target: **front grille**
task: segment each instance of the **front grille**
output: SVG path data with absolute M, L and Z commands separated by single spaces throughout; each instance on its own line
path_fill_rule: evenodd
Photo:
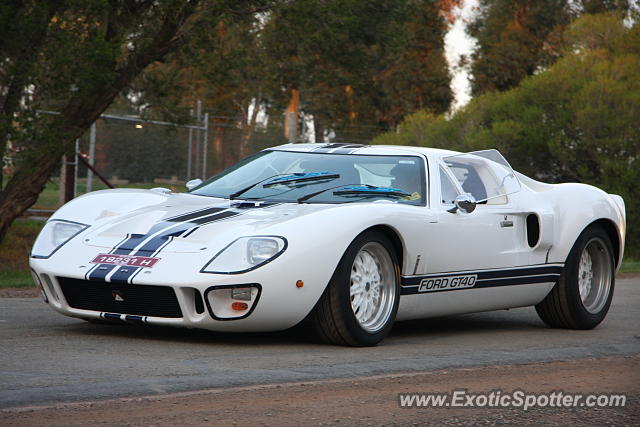
M 58 277 L 58 281 L 68 304 L 73 308 L 96 311 L 157 317 L 180 318 L 182 314 L 174 289 L 167 286 L 120 284 L 99 281 L 95 281 Z

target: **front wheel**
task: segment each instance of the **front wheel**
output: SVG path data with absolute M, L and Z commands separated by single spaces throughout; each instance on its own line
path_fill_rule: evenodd
M 567 259 L 564 270 L 557 284 L 542 302 L 535 306 L 537 312 L 543 321 L 549 326 L 559 328 L 582 329 L 591 329 L 598 325 L 605 317 L 609 309 L 613 295 L 615 280 L 615 265 L 611 241 L 607 233 L 601 227 L 590 227 L 579 236 Z
M 317 333 L 326 342 L 339 345 L 364 346 L 372 346 L 377 344 L 387 335 L 394 323 L 399 301 L 400 277 L 397 257 L 389 240 L 383 233 L 370 231 L 362 234 L 355 239 L 344 254 L 328 285 L 313 311 L 312 318 Z

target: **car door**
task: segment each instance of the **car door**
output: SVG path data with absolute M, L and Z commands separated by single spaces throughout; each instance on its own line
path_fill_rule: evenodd
M 525 224 L 509 196 L 518 190 L 519 184 L 510 168 L 498 166 L 493 161 L 474 155 L 460 155 L 442 159 L 435 173 L 440 182 L 440 197 L 433 210 L 438 222 L 430 226 L 429 237 L 425 250 L 429 273 L 441 273 L 509 268 L 528 265 L 530 252 L 522 245 Z M 467 213 L 454 207 L 455 197 L 462 192 L 472 194 L 478 202 L 474 211 Z

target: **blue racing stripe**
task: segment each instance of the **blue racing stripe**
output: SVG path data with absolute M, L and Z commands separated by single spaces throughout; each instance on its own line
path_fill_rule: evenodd
M 187 221 L 204 216 L 211 215 L 224 211 L 228 208 L 220 207 L 214 207 L 197 210 L 171 217 L 153 225 L 149 231 L 145 234 L 131 234 L 112 249 L 111 254 L 124 255 L 128 255 L 148 237 L 172 225 Z M 115 269 L 120 266 L 110 264 L 99 264 L 85 277 L 89 280 L 102 281 L 106 281 L 106 277 Z
M 465 271 L 419 276 L 401 277 L 401 295 L 409 295 L 448 291 L 461 291 L 471 289 L 543 283 L 556 282 L 560 277 L 563 270 L 563 265 L 555 264 L 551 265 L 540 265 L 491 270 Z M 470 286 L 465 286 L 459 279 L 472 278 L 473 282 Z M 426 289 L 421 289 L 424 285 Z
M 188 222 L 177 224 L 173 223 L 163 223 L 166 224 L 174 224 L 173 226 L 169 225 L 165 227 L 166 231 L 158 234 L 149 240 L 139 249 L 131 254 L 135 256 L 143 256 L 154 257 L 174 238 L 189 232 L 192 228 L 236 216 L 243 212 L 237 211 L 226 210 L 221 212 L 206 216 L 192 219 Z M 129 283 L 131 279 L 142 267 L 120 267 L 111 277 L 109 281 L 115 283 Z M 149 235 L 155 234 L 150 231 Z

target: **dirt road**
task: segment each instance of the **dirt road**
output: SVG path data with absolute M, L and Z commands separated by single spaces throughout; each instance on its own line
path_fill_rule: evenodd
M 382 344 L 373 348 L 346 348 L 320 344 L 306 327 L 271 334 L 222 334 L 192 330 L 92 324 L 59 315 L 35 297 L 0 298 L 0 425 L 87 425 L 255 424 L 284 425 L 327 423 L 339 425 L 400 423 L 457 424 L 543 421 L 550 424 L 637 425 L 640 393 L 640 278 L 618 279 L 611 312 L 599 327 L 590 331 L 554 330 L 544 327 L 532 307 L 519 309 L 398 323 Z M 571 393 L 628 392 L 626 408 L 536 408 L 526 411 L 521 409 L 455 408 L 399 408 L 398 393 L 450 392 L 458 388 L 487 392 L 492 390 L 538 392 L 561 390 Z M 38 405 L 41 409 L 23 410 Z
M 145 397 L 7 410 L 0 411 L 0 425 L 43 425 L 60 426 L 83 425 L 138 425 L 142 426 L 185 425 L 234 425 L 243 426 L 266 425 L 379 425 L 383 424 L 476 425 L 515 423 L 522 425 L 637 425 L 640 421 L 640 356 L 621 358 L 608 358 L 509 366 L 495 366 L 467 369 L 440 370 L 432 372 L 390 375 L 346 380 L 331 380 L 303 383 L 232 388 Z M 534 408 L 525 411 L 521 408 L 400 408 L 398 393 L 418 393 L 450 392 L 457 389 L 468 389 L 469 393 L 490 392 L 499 388 L 504 394 L 519 389 L 529 393 L 541 393 L 561 390 L 568 393 L 618 393 L 626 395 L 626 406 L 611 408 Z

